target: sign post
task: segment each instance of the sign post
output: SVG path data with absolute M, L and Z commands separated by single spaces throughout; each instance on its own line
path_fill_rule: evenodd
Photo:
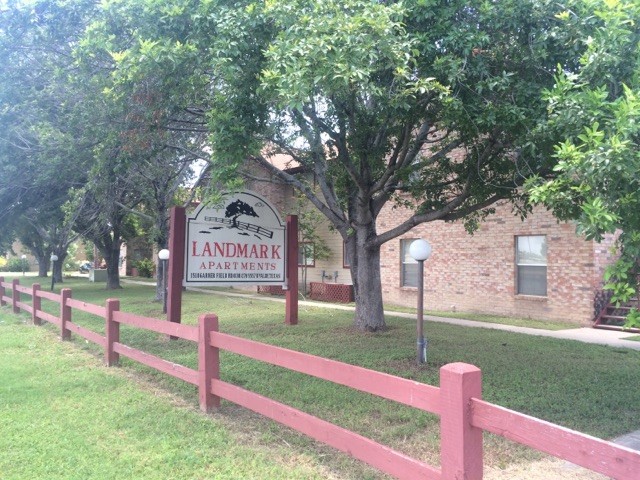
M 170 250 L 168 280 L 167 305 L 167 318 L 170 322 L 181 323 L 182 282 L 184 274 L 184 258 L 183 254 L 185 247 L 185 237 L 186 215 L 185 208 L 179 207 L 172 207 L 170 221 L 170 227 L 169 250 Z
M 280 285 L 286 292 L 286 306 L 285 323 L 296 324 L 298 320 L 297 217 L 288 215 L 286 225 L 281 219 L 275 208 L 254 192 L 244 191 L 224 194 L 220 203 L 211 206 L 202 204 L 187 217 L 184 208 L 174 207 L 171 212 L 168 302 L 167 317 L 169 321 L 180 323 L 182 287 L 195 286 Z
M 286 219 L 287 231 L 287 236 L 286 240 L 287 246 L 287 288 L 285 296 L 286 300 L 285 313 L 285 323 L 288 325 L 294 325 L 298 323 L 298 231 L 298 217 L 290 215 Z

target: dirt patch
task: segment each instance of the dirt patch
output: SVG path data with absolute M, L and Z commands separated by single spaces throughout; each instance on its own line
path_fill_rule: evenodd
M 498 469 L 489 467 L 485 467 L 484 480 L 588 480 L 605 480 L 610 478 L 558 459 L 545 459 L 528 463 L 516 464 L 511 465 L 504 469 Z

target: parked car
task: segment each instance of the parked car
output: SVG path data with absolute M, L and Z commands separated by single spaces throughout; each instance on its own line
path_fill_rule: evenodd
M 87 273 L 93 268 L 93 264 L 91 262 L 87 261 L 83 262 L 82 262 L 79 267 L 79 272 L 82 273 Z

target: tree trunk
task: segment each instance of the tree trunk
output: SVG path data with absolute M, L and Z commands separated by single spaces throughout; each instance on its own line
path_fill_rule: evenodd
M 164 279 L 166 274 L 165 273 L 165 266 L 168 262 L 158 259 L 156 269 L 156 292 L 155 301 L 164 301 L 165 289 Z
M 156 236 L 155 240 L 156 248 L 158 253 L 162 250 L 168 248 L 169 230 L 170 210 L 166 202 L 162 201 L 158 206 L 155 218 L 155 224 Z M 168 261 L 163 261 L 157 257 L 156 276 L 156 288 L 155 301 L 164 302 L 164 298 L 166 293 L 166 287 L 164 279 L 168 280 L 167 276 L 168 272 Z
M 353 237 L 349 237 L 348 244 L 349 257 L 351 262 L 351 272 L 354 290 L 356 308 L 354 318 L 354 324 L 359 330 L 372 332 L 386 330 L 383 306 L 380 267 L 380 247 L 365 248 L 363 245 L 367 237 L 366 232 L 357 232 Z
M 53 263 L 54 267 L 52 273 L 54 277 L 55 283 L 63 283 L 63 269 L 64 261 L 67 255 L 58 255 L 58 260 Z
M 47 277 L 48 275 L 48 265 L 49 261 L 47 257 L 45 256 L 37 256 L 38 266 L 38 277 Z
M 120 249 L 121 241 L 112 241 L 109 246 L 103 253 L 106 265 L 107 265 L 107 282 L 106 289 L 110 290 L 115 289 L 121 289 L 119 272 L 120 260 Z
M 308 268 L 306 265 L 301 268 L 301 276 L 302 290 L 302 294 L 306 296 L 307 294 L 307 276 Z

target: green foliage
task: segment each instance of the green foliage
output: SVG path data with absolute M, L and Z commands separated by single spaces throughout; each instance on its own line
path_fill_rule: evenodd
M 241 186 L 243 176 L 254 176 L 253 161 L 285 183 L 297 187 L 347 241 L 355 265 L 368 265 L 367 259 L 386 242 L 427 221 L 465 219 L 467 229 L 474 230 L 498 199 L 522 203 L 521 183 L 534 174 L 544 179 L 555 160 L 563 166 L 555 174 L 567 177 L 551 188 L 562 197 L 556 203 L 562 216 L 584 216 L 583 232 L 595 238 L 617 226 L 624 216 L 611 205 L 624 205 L 628 211 L 638 207 L 634 192 L 619 189 L 638 167 L 614 159 L 633 153 L 636 111 L 637 6 L 623 1 L 571 0 L 565 6 L 549 0 L 371 2 L 364 0 L 197 1 L 188 0 L 108 2 L 36 0 L 27 4 L 12 2 L 2 10 L 0 109 L 0 204 L 9 205 L 0 239 L 4 246 L 17 235 L 39 249 L 64 251 L 77 232 L 92 240 L 109 262 L 116 262 L 119 243 L 133 232 L 130 214 L 144 219 L 144 228 L 159 246 L 167 243 L 167 210 L 191 173 L 191 160 L 212 158 L 208 193 Z M 286 154 L 314 175 L 318 186 L 275 169 L 265 155 Z M 378 232 L 375 219 L 388 202 L 408 207 L 410 212 L 392 230 Z M 575 176 L 588 175 L 617 195 L 615 201 L 594 202 L 595 187 L 574 182 Z M 373 322 L 383 323 L 380 285 L 371 285 L 356 297 L 377 307 Z M 369 271 L 357 274 L 363 279 L 379 277 Z M 586 151 L 602 150 L 585 163 Z M 629 133 L 617 137 L 610 132 L 627 128 Z M 553 159 L 551 148 L 566 140 Z
M 638 290 L 638 275 L 640 271 L 640 187 L 637 180 L 640 169 L 639 143 L 640 135 L 640 78 L 637 74 L 640 62 L 640 6 L 637 2 L 590 0 L 558 17 L 564 25 L 563 35 L 568 46 L 574 42 L 583 43 L 586 48 L 573 68 L 559 67 L 555 86 L 544 93 L 550 113 L 548 128 L 566 139 L 555 147 L 556 166 L 550 180 L 534 179 L 529 185 L 531 200 L 548 205 L 560 219 L 576 219 L 577 231 L 589 239 L 602 240 L 604 235 L 618 233 L 619 260 L 607 270 L 605 288 L 613 292 L 613 300 L 617 302 L 628 301 Z
M 64 262 L 63 267 L 63 271 L 77 271 L 79 266 L 79 262 L 75 259 L 78 251 L 78 243 L 72 243 L 67 250 L 67 255 Z
M 549 132 L 537 127 L 546 122 L 547 110 L 540 94 L 554 85 L 551 73 L 557 64 L 570 64 L 572 55 L 549 32 L 560 7 L 555 3 L 531 1 L 373 2 L 361 0 L 287 0 L 274 2 L 248 2 L 247 8 L 222 7 L 217 16 L 212 62 L 215 80 L 208 119 L 212 135 L 214 180 L 236 185 L 241 175 L 256 175 L 246 160 L 256 162 L 280 180 L 297 188 L 322 212 L 347 243 L 352 260 L 356 298 L 380 311 L 361 320 L 374 330 L 383 326 L 380 285 L 359 286 L 378 275 L 366 269 L 380 246 L 421 223 L 437 220 L 457 220 L 473 215 L 465 224 L 471 231 L 499 198 L 521 202 L 519 188 L 524 178 L 542 170 L 549 162 Z M 274 154 L 287 155 L 313 175 L 319 189 L 314 189 L 307 180 L 274 170 L 266 156 Z M 387 203 L 405 206 L 407 214 L 388 231 L 377 231 L 376 218 Z
M 133 267 L 137 269 L 139 276 L 146 278 L 152 278 L 155 270 L 155 265 L 153 261 L 149 259 L 142 259 L 133 263 Z
M 302 198 L 298 198 L 294 210 L 291 214 L 298 215 L 298 238 L 299 242 L 312 245 L 312 250 L 307 254 L 313 254 L 313 257 L 318 260 L 325 260 L 329 258 L 331 254 L 331 250 L 324 239 L 318 235 L 319 229 L 325 225 L 324 217 L 306 201 Z
M 12 257 L 8 259 L 0 259 L 0 271 L 9 272 L 22 272 L 23 270 L 28 272 L 30 269 L 28 262 L 19 257 Z
M 627 316 L 625 324 L 625 328 L 636 328 L 636 329 L 640 328 L 640 311 L 636 308 L 632 308 L 629 312 Z
M 82 246 L 85 257 L 88 261 L 93 262 L 94 260 L 94 246 L 91 242 L 84 240 L 82 240 Z
M 36 0 L 27 4 L 13 2 L 1 11 L 0 58 L 4 73 L 0 78 L 0 127 L 4 133 L 0 143 L 0 204 L 8 206 L 2 213 L 3 230 L 0 234 L 0 244 L 4 245 L 9 237 L 18 236 L 24 245 L 39 247 L 33 254 L 41 257 L 49 251 L 63 252 L 79 233 L 91 240 L 110 264 L 118 261 L 119 242 L 134 235 L 135 226 L 130 213 L 145 218 L 145 228 L 158 244 L 164 245 L 168 236 L 168 211 L 176 191 L 192 174 L 190 165 L 199 150 L 193 146 L 203 138 L 195 129 L 174 127 L 184 118 L 191 127 L 197 123 L 183 109 L 195 99 L 189 90 L 189 100 L 180 101 L 171 86 L 180 75 L 161 76 L 175 60 L 171 58 L 152 69 L 138 59 L 129 64 L 125 45 L 139 47 L 141 54 L 154 60 L 153 52 L 162 46 L 170 57 L 174 51 L 185 55 L 191 47 L 183 48 L 185 38 L 165 44 L 143 37 L 173 27 L 178 18 L 189 19 L 185 14 L 193 5 L 160 6 L 150 2 L 109 2 L 50 0 Z M 150 11 L 159 17 L 149 18 Z

